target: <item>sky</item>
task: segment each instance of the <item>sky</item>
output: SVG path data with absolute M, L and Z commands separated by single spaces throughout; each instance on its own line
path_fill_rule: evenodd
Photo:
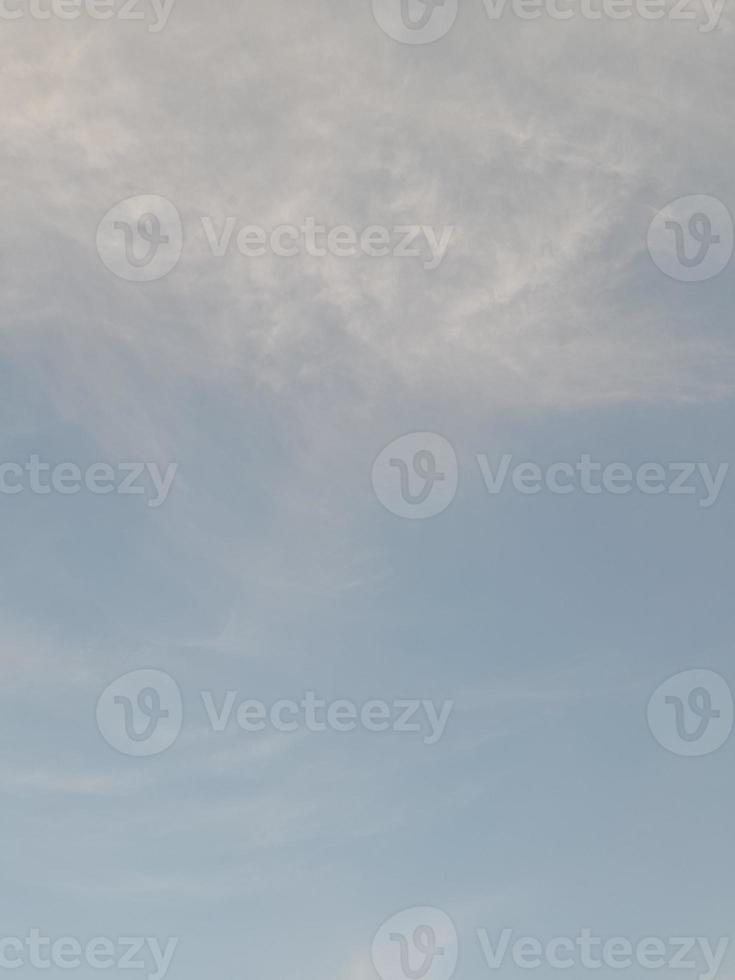
M 630 1 L 624 18 L 599 0 L 530 7 L 450 0 L 435 8 L 419 0 L 175 0 L 171 5 L 7 0 L 0 4 L 3 137 L 0 147 L 0 400 L 1 615 L 0 696 L 0 975 L 97 976 L 179 980 L 524 980 L 521 953 L 488 963 L 505 929 L 539 943 L 535 976 L 645 980 L 652 966 L 583 963 L 577 937 L 656 939 L 666 951 L 657 975 L 731 980 L 735 966 L 732 820 L 735 774 L 733 635 L 733 262 L 733 14 L 692 0 L 681 18 L 674 2 Z M 73 943 L 64 955 L 33 952 L 32 933 Z M 142 966 L 126 966 L 118 951 L 138 936 Z M 689 967 L 673 960 L 674 938 L 692 937 Z M 568 966 L 556 965 L 547 944 L 572 940 Z M 153 964 L 152 939 L 173 951 L 164 971 Z M 702 938 L 724 952 L 708 973 Z M 310 719 L 308 697 L 325 705 Z

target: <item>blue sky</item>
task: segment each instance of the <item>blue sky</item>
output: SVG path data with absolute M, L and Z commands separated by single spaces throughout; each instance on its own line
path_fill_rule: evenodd
M 730 12 L 708 35 L 687 21 L 489 20 L 480 0 L 464 0 L 450 32 L 430 45 L 403 45 L 384 34 L 365 1 L 177 2 L 160 33 L 137 21 L 0 21 L 0 49 L 7 92 L 2 155 L 2 462 L 151 463 L 179 466 L 165 505 L 151 509 L 145 495 L 3 493 L 2 615 L 0 936 L 178 937 L 170 979 L 374 980 L 371 945 L 378 926 L 399 910 L 433 905 L 450 915 L 459 935 L 459 980 L 524 977 L 512 962 L 490 972 L 475 937 L 478 929 L 549 939 L 591 928 L 604 937 L 728 937 L 732 931 L 734 740 L 701 759 L 672 754 L 651 735 L 645 716 L 651 694 L 670 676 L 695 668 L 717 672 L 732 685 L 733 475 L 709 509 L 691 495 L 487 494 L 475 456 L 550 464 L 590 455 L 604 463 L 730 462 L 735 364 L 732 336 L 733 264 L 700 284 L 664 276 L 645 248 L 651 219 L 672 200 L 706 194 L 735 212 Z M 200 691 L 272 702 L 316 692 L 324 699 L 453 701 L 453 712 L 437 745 L 410 733 L 210 730 Z M 406 258 L 212 255 L 200 220 L 274 226 L 315 217 L 325 225 L 453 227 L 452 244 L 436 270 Z M 169 750 L 148 758 L 129 758 L 104 741 L 94 718 L 99 696 L 117 677 L 146 667 L 170 674 L 182 692 L 183 730 Z M 429 520 L 403 520 L 382 507 L 370 480 L 375 457 L 394 440 L 414 431 L 443 435 L 458 457 L 459 488 L 449 508 Z M 174 203 L 183 224 L 183 254 L 168 275 L 150 283 L 127 282 L 107 269 L 94 245 L 99 222 L 120 200 L 157 194 Z M 718 980 L 733 974 L 729 950 Z

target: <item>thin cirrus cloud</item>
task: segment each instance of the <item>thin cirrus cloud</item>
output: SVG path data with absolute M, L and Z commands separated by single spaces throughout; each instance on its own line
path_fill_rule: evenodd
M 666 314 L 677 287 L 660 281 L 645 252 L 645 230 L 653 212 L 699 179 L 723 191 L 731 136 L 720 97 L 732 72 L 727 46 L 729 20 L 718 34 L 684 36 L 680 24 L 627 22 L 600 27 L 594 22 L 554 23 L 551 38 L 536 24 L 497 25 L 469 6 L 453 34 L 427 54 L 389 46 L 359 5 L 301 11 L 306 27 L 278 2 L 256 13 L 230 4 L 215 16 L 181 3 L 163 34 L 141 40 L 130 23 L 118 33 L 98 23 L 73 39 L 67 25 L 24 25 L 20 49 L 46 31 L 39 57 L 54 90 L 40 91 L 12 48 L 4 69 L 14 93 L 7 127 L 26 175 L 21 193 L 5 201 L 15 251 L 35 256 L 6 288 L 13 345 L 12 316 L 30 305 L 42 338 L 62 336 L 64 367 L 92 346 L 103 356 L 92 376 L 79 377 L 73 393 L 56 384 L 53 399 L 74 415 L 124 401 L 127 378 L 118 358 L 107 355 L 111 341 L 162 371 L 184 371 L 208 385 L 223 367 L 231 385 L 248 377 L 275 391 L 285 404 L 319 413 L 311 388 L 342 376 L 355 406 L 374 410 L 388 380 L 409 392 L 428 383 L 456 395 L 467 386 L 490 403 L 561 406 L 612 400 L 706 398 L 732 390 L 732 348 L 728 337 L 694 316 L 672 324 Z M 311 214 L 327 223 L 396 225 L 409 221 L 456 228 L 452 244 L 441 268 L 429 275 L 418 264 L 362 259 L 215 259 L 207 250 L 200 219 L 206 214 L 220 227 L 230 214 L 270 227 Z M 103 212 L 122 196 L 151 190 L 176 201 L 188 230 L 181 268 L 148 296 L 100 276 L 90 237 Z M 130 438 L 166 441 L 172 420 L 165 418 L 165 381 L 157 421 L 124 412 Z M 693 45 L 707 55 L 705 67 L 684 81 L 681 65 Z M 103 411 L 95 423 L 113 440 L 122 413 Z M 89 310 L 97 314 L 99 335 L 79 325 Z M 243 84 L 265 98 L 235 99 Z M 35 217 L 12 220 L 33 199 Z M 62 323 L 55 318 L 44 294 L 56 298 Z M 38 233 L 47 246 L 35 254 Z

